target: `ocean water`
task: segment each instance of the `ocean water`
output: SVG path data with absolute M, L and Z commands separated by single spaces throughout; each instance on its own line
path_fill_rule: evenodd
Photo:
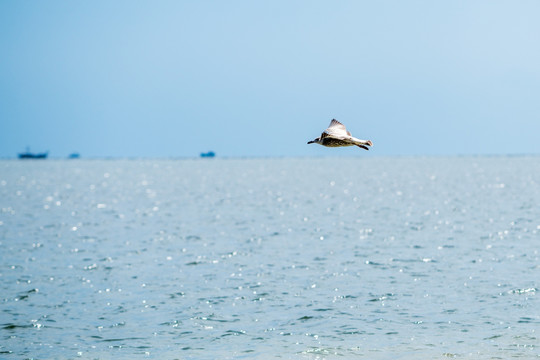
M 122 359 L 145 358 L 168 359 L 479 359 L 540 358 L 540 157 L 368 158 L 350 158 L 126 160 L 90 160 L 0 161 L 0 359 Z

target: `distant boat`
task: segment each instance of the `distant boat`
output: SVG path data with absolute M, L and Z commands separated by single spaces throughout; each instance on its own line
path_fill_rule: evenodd
M 212 151 L 210 151 L 206 153 L 202 153 L 201 152 L 200 157 L 205 158 L 211 158 L 215 157 L 215 153 Z
M 80 158 L 80 154 L 78 153 L 72 153 L 67 157 L 70 159 L 76 159 Z
M 23 153 L 19 153 L 18 156 L 19 159 L 46 159 L 48 155 L 48 152 L 42 153 L 31 153 L 29 150 L 29 148 L 27 148 L 26 152 Z

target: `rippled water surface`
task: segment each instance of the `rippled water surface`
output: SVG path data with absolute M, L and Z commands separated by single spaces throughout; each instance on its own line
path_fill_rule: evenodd
M 256 358 L 311 359 L 321 358 L 398 359 L 470 358 L 479 359 L 540 358 L 540 157 L 464 157 L 452 158 L 241 159 L 171 160 L 90 160 L 0 161 L 0 358 L 68 359 L 73 358 L 247 359 Z

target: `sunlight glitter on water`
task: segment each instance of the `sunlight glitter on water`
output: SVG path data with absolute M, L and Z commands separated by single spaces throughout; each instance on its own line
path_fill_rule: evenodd
M 540 321 L 538 297 L 540 186 L 539 158 L 500 158 L 374 159 L 217 159 L 211 162 L 191 160 L 123 160 L 27 163 L 11 161 L 0 162 L 0 195 L 2 199 L 0 221 L 1 336 L 0 353 L 7 358 L 83 358 L 138 357 L 210 359 L 217 358 L 262 358 L 270 353 L 279 358 L 329 358 L 404 359 L 454 357 L 479 359 L 516 357 L 536 359 L 540 345 L 536 332 Z

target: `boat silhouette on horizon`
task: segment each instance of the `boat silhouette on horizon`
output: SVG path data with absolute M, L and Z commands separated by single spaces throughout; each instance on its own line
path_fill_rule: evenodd
M 201 155 L 200 156 L 200 157 L 205 158 L 211 158 L 215 157 L 215 152 L 211 151 L 208 152 L 199 154 Z
M 40 153 L 31 153 L 27 147 L 26 152 L 22 153 L 19 153 L 18 156 L 19 159 L 46 159 L 48 156 L 48 152 Z

